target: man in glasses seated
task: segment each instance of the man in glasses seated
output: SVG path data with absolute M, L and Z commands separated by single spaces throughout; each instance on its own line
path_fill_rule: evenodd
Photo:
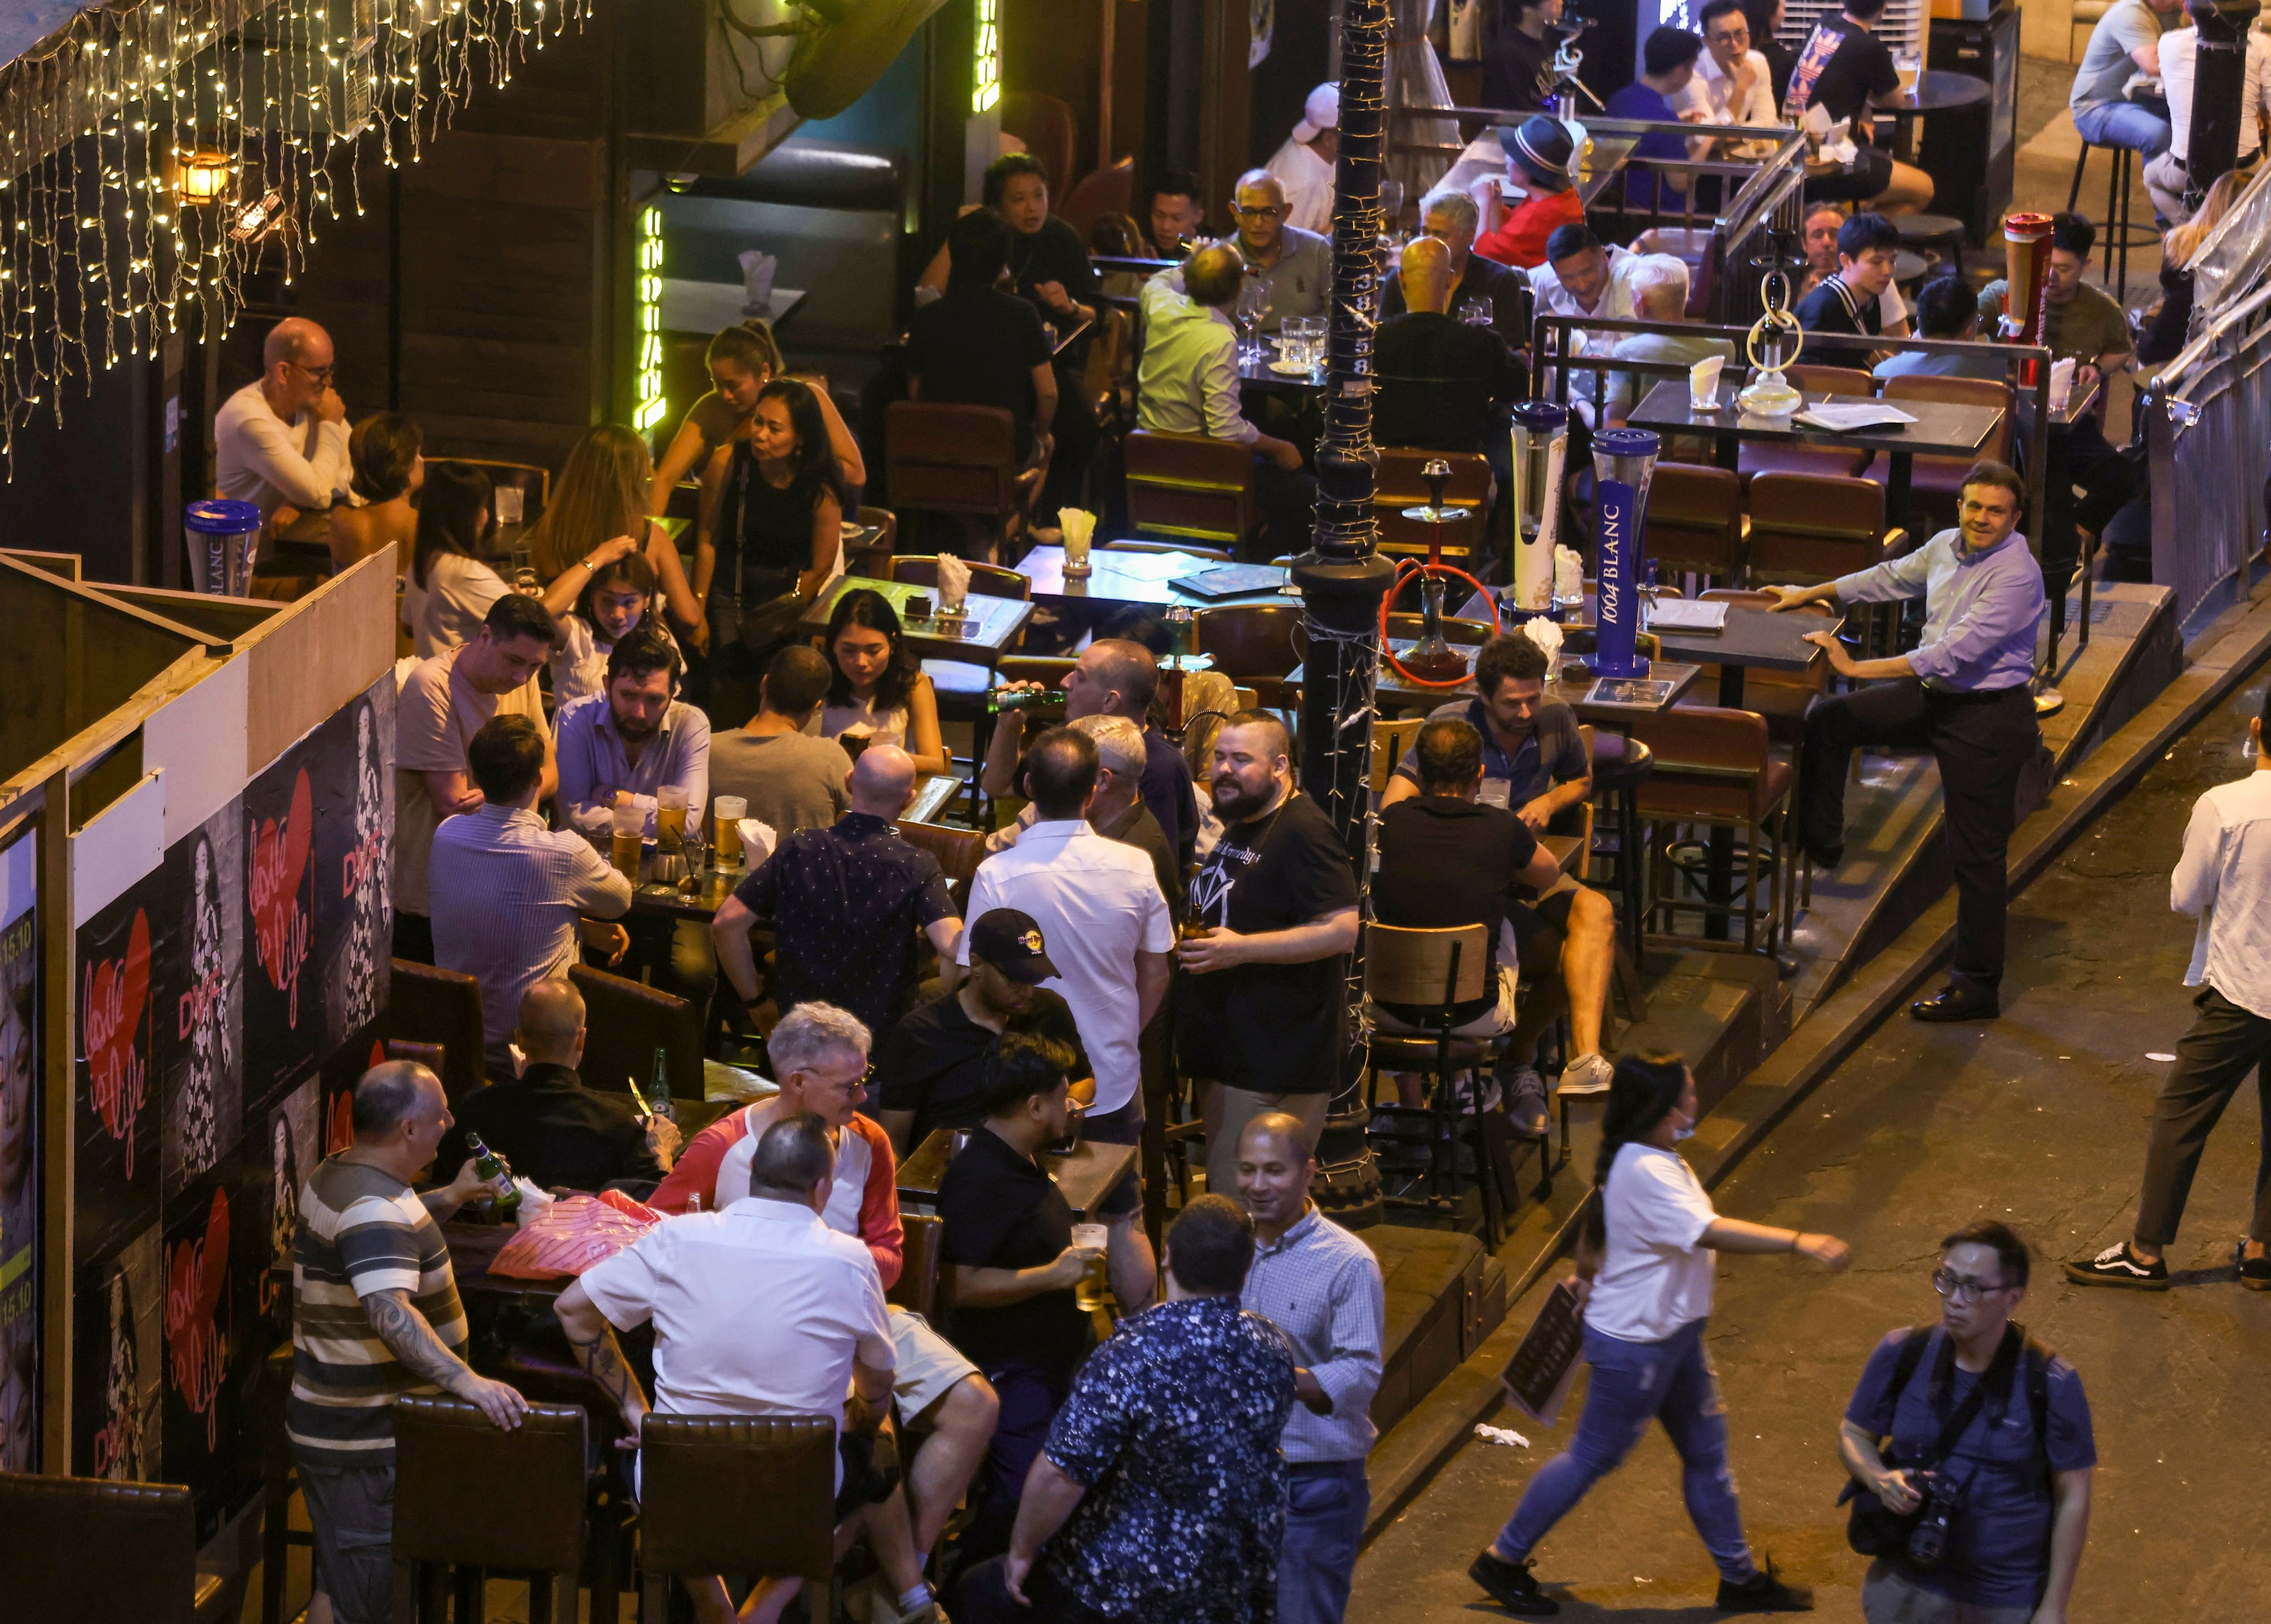
M 325 330 L 311 321 L 294 317 L 277 323 L 264 339 L 262 375 L 227 399 L 217 414 L 214 428 L 214 478 L 221 495 L 257 504 L 276 535 L 306 530 L 308 540 L 321 541 L 336 492 L 346 488 L 351 475 L 346 407 L 333 386 L 333 344 Z
M 1253 169 L 1240 176 L 1234 190 L 1232 208 L 1237 228 L 1230 242 L 1242 260 L 1250 280 L 1258 284 L 1268 304 L 1260 316 L 1259 331 L 1274 333 L 1285 318 L 1323 315 L 1329 311 L 1331 278 L 1331 245 L 1327 236 L 1288 224 L 1291 212 L 1284 183 L 1267 169 Z

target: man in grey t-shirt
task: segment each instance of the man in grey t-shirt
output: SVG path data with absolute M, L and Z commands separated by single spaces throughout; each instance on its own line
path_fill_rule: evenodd
M 2118 0 L 2095 26 L 2070 93 L 2070 108 L 2076 128 L 2087 143 L 2134 149 L 2148 160 L 2168 149 L 2172 137 L 2166 103 L 2156 97 L 2131 101 L 2125 93 L 2132 78 L 2140 75 L 2159 78 L 2158 40 L 2180 10 L 2183 0 Z
M 830 680 L 827 662 L 815 649 L 794 644 L 776 652 L 763 679 L 758 711 L 743 728 L 713 734 L 709 764 L 711 794 L 741 797 L 747 803 L 747 816 L 771 826 L 781 839 L 803 829 L 830 826 L 849 805 L 846 785 L 852 764 L 849 755 L 837 741 L 808 735 L 800 731 L 821 704 Z

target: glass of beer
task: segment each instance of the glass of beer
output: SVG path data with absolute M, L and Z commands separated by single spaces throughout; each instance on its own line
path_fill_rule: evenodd
M 643 852 L 644 819 L 643 811 L 628 794 L 620 794 L 612 811 L 612 838 L 611 859 L 613 866 L 635 885 L 638 884 Z
M 689 793 L 682 786 L 665 786 L 658 788 L 657 832 L 659 847 L 664 853 L 682 849 L 688 818 Z
M 747 812 L 746 799 L 740 797 L 721 795 L 715 798 L 713 805 L 712 831 L 716 865 L 719 869 L 738 870 L 743 866 L 743 849 L 739 823 Z
M 1108 1265 L 1105 1257 L 1099 1256 L 1090 1267 L 1089 1272 L 1076 1290 L 1076 1301 L 1084 1312 L 1091 1312 L 1101 1305 L 1108 1285 Z M 1102 1254 L 1108 1246 L 1109 1227 L 1103 1224 L 1083 1223 L 1072 1225 L 1072 1242 L 1076 1248 L 1093 1248 Z

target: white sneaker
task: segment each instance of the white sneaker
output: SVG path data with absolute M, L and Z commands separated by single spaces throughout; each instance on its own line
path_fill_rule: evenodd
M 1612 1065 L 1598 1052 L 1579 1056 L 1566 1068 L 1560 1079 L 1557 1092 L 1563 1097 L 1585 1097 L 1606 1093 L 1610 1091 L 1613 1072 Z

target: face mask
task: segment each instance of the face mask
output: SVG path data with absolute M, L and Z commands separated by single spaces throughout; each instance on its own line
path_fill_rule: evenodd
M 1696 1130 L 1696 1124 L 1694 1118 L 1686 1118 L 1684 1126 L 1675 1127 L 1672 1136 L 1676 1142 L 1686 1140 L 1693 1137 Z

